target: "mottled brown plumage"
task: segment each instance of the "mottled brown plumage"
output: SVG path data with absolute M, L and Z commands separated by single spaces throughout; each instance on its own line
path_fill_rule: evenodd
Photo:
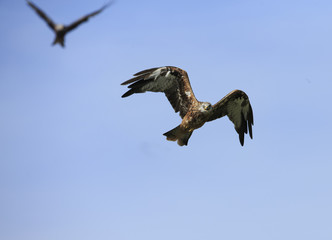
M 52 44 L 52 45 L 59 44 L 63 47 L 65 46 L 64 42 L 64 38 L 66 34 L 77 27 L 84 22 L 88 21 L 89 18 L 98 14 L 104 10 L 104 9 L 110 5 L 110 3 L 105 5 L 101 8 L 100 9 L 82 17 L 69 25 L 55 24 L 52 20 L 52 19 L 47 16 L 43 11 L 30 1 L 27 0 L 27 4 L 33 9 L 34 9 L 37 14 L 41 17 L 54 32 L 56 36 Z
M 250 137 L 252 138 L 253 113 L 247 94 L 240 90 L 234 90 L 228 94 L 213 106 L 207 102 L 201 102 L 196 99 L 192 90 L 186 71 L 176 67 L 168 66 L 164 67 L 147 69 L 134 74 L 135 77 L 124 82 L 120 85 L 124 85 L 131 84 L 127 87 L 131 89 L 121 96 L 126 97 L 136 93 L 142 93 L 147 91 L 156 92 L 164 92 L 175 111 L 180 113 L 182 120 L 180 125 L 168 132 L 164 133 L 168 140 L 173 141 L 177 141 L 180 146 L 187 145 L 190 137 L 194 130 L 203 126 L 205 122 L 212 121 L 227 115 L 234 124 L 235 129 L 239 135 L 240 144 L 244 145 L 244 134 L 249 132 Z

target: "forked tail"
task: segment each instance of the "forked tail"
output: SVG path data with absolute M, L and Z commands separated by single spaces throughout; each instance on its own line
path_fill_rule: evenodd
M 61 45 L 62 47 L 66 46 L 64 44 L 64 38 L 58 37 L 56 36 L 52 44 L 52 45 L 56 45 L 57 43 Z
M 175 128 L 163 134 L 163 135 L 167 137 L 167 140 L 172 141 L 177 141 L 178 145 L 182 146 L 188 144 L 188 141 L 192 134 L 192 131 L 188 131 L 184 130 L 180 125 Z

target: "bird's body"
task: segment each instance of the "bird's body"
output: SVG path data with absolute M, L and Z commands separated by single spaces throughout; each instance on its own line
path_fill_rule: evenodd
M 87 21 L 91 17 L 96 15 L 103 11 L 109 4 L 108 4 L 104 6 L 98 10 L 82 17 L 76 21 L 68 25 L 54 23 L 53 20 L 46 15 L 43 11 L 34 4 L 31 2 L 27 0 L 28 5 L 41 17 L 54 32 L 55 33 L 55 37 L 53 42 L 52 45 L 59 44 L 63 47 L 65 46 L 65 35 L 69 32 L 77 27 L 81 24 Z
M 63 48 L 65 46 L 64 41 L 65 43 L 65 33 L 66 35 L 65 25 L 61 24 L 56 24 L 54 29 L 55 35 L 54 41 L 53 41 L 52 45 L 60 44 Z
M 192 110 L 184 116 L 180 125 L 168 132 L 164 134 L 167 138 L 167 140 L 174 141 L 178 140 L 178 143 L 180 146 L 187 145 L 189 139 L 194 130 L 199 128 L 203 126 L 208 119 L 211 113 L 212 107 L 211 109 L 211 104 L 208 103 L 210 107 L 209 109 L 206 109 L 204 103 L 199 102 L 196 106 L 192 106 Z
M 205 123 L 227 115 L 234 124 L 236 131 L 238 132 L 241 145 L 244 143 L 244 134 L 248 132 L 252 139 L 253 112 L 248 97 L 242 90 L 234 90 L 228 94 L 213 106 L 208 102 L 201 102 L 196 99 L 191 88 L 188 76 L 185 70 L 175 67 L 167 66 L 165 67 L 148 69 L 140 72 L 134 75 L 135 77 L 121 84 L 124 85 L 131 83 L 130 88 L 122 97 L 126 97 L 136 93 L 142 93 L 146 91 L 159 92 L 164 92 L 176 112 L 180 112 L 182 120 L 180 125 L 164 134 L 168 140 L 177 141 L 180 146 L 187 145 L 190 137 L 194 130 L 202 127 Z
M 203 102 L 199 102 L 190 108 L 192 109 L 192 110 L 184 116 L 180 125 L 185 129 L 189 131 L 192 131 L 203 126 L 208 119 L 212 112 L 212 108 L 210 103 Z

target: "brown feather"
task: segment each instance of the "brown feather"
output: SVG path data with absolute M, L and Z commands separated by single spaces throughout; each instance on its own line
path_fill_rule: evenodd
M 126 81 L 120 84 L 123 85 L 127 85 L 127 84 L 142 80 L 143 80 L 149 76 L 151 74 L 149 73 L 146 74 L 137 76 Z
M 158 69 L 158 67 L 156 68 L 152 68 L 141 71 L 134 74 L 133 76 L 136 76 L 145 74 L 149 73 L 149 74 Z
M 253 136 L 252 131 L 253 119 L 253 115 L 252 108 L 250 104 L 249 99 L 245 92 L 238 90 L 234 90 L 228 94 L 213 106 L 213 112 L 208 121 L 212 121 L 223 116 L 227 115 L 234 124 L 235 129 L 239 135 L 239 139 L 242 146 L 244 143 L 244 134 L 247 134 L 249 128 L 249 135 L 251 139 Z M 239 99 L 243 99 L 242 104 L 237 106 L 236 100 L 241 100 Z M 248 107 L 248 112 L 244 113 L 246 107 Z M 231 108 L 231 106 L 235 107 L 237 108 Z M 234 112 L 239 111 L 241 112 Z
M 44 20 L 53 31 L 55 31 L 55 24 L 50 17 L 49 18 L 45 12 L 44 12 L 33 3 L 27 0 L 27 4 L 32 8 L 33 8 L 38 15 Z
M 191 105 L 197 103 L 197 99 L 195 97 L 191 87 L 187 73 L 183 70 L 177 67 L 165 66 L 167 67 L 153 68 L 147 69 L 134 74 L 135 77 L 128 80 L 122 83 L 121 85 L 126 85 L 130 83 L 132 84 L 127 87 L 130 88 L 122 97 L 126 97 L 131 95 L 134 93 L 141 93 L 146 91 L 159 92 L 164 92 L 169 101 L 176 112 L 180 112 L 180 116 L 183 118 L 190 108 Z

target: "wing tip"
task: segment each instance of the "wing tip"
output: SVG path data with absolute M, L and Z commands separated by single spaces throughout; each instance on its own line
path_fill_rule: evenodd
M 155 68 L 151 68 L 140 71 L 132 75 L 135 76 L 146 75 L 151 73 L 160 68 L 163 68 L 161 67 L 153 67 Z
M 119 85 L 126 85 L 130 83 L 129 81 L 131 80 L 132 79 L 128 80 L 124 82 L 123 82 Z
M 132 88 L 132 86 L 136 83 L 140 82 L 144 80 L 144 76 L 139 76 L 132 78 L 120 84 L 123 85 L 127 85 L 132 83 L 133 84 L 127 87 Z
M 131 88 L 130 90 L 124 93 L 121 97 L 122 98 L 128 97 L 129 96 L 133 94 L 134 93 Z
M 248 122 L 249 131 L 249 135 L 252 140 L 253 138 L 253 134 L 252 130 L 253 122 Z
M 244 146 L 244 134 L 243 131 L 240 135 L 239 133 L 239 139 L 241 146 Z
M 33 8 L 37 7 L 31 2 L 32 1 L 26 0 L 26 1 L 27 5 L 28 5 Z

